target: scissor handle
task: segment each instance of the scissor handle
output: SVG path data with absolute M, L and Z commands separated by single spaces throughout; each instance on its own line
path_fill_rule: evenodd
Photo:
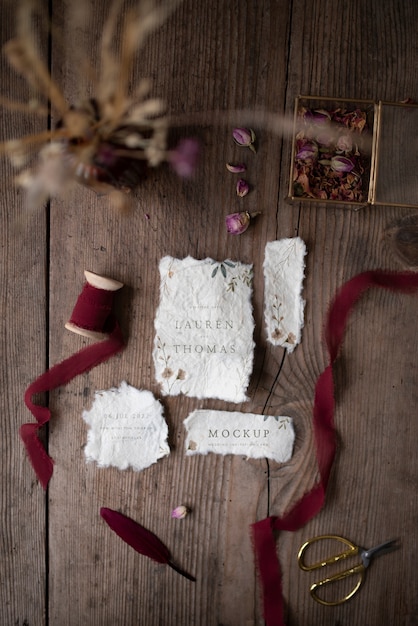
M 319 603 L 326 606 L 336 606 L 342 604 L 348 600 L 357 592 L 364 580 L 365 574 L 365 568 L 363 564 L 359 564 L 351 568 L 324 579 L 311 585 L 310 592 L 313 599 Z M 319 596 L 316 591 L 328 584 L 342 580 L 350 576 L 354 576 L 359 574 L 359 578 L 356 584 L 348 594 L 338 600 L 330 601 L 324 599 Z
M 359 552 L 359 547 L 343 537 L 336 535 L 321 535 L 310 539 L 303 544 L 298 552 L 298 563 L 300 568 L 305 571 L 310 571 L 318 569 L 325 566 L 334 564 L 342 560 L 358 554 Z M 324 540 L 335 540 L 346 545 L 348 549 L 335 555 L 330 556 L 320 561 L 310 564 L 306 564 L 305 557 L 307 551 L 314 543 Z

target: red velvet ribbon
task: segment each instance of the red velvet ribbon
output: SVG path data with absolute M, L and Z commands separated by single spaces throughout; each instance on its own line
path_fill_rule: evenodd
M 307 493 L 282 517 L 271 516 L 252 525 L 253 544 L 262 588 L 264 616 L 267 626 L 284 626 L 284 611 L 282 591 L 281 572 L 276 546 L 276 532 L 281 531 L 295 531 L 301 528 L 320 511 L 324 503 L 329 477 L 336 451 L 336 443 L 334 423 L 334 394 L 333 365 L 338 356 L 343 339 L 348 318 L 356 302 L 366 290 L 372 287 L 379 287 L 405 293 L 412 293 L 418 289 L 418 274 L 407 272 L 397 273 L 377 270 L 361 273 L 344 284 L 337 294 L 329 310 L 325 328 L 325 339 L 331 361 L 316 382 L 313 412 L 313 426 L 320 479 L 317 484 Z
M 113 302 L 113 296 L 115 292 L 95 287 L 88 283 L 86 283 L 77 301 L 69 321 L 76 326 L 85 330 L 105 333 L 111 332 L 114 321 L 111 314 Z
M 111 312 L 114 292 L 96 288 L 86 283 L 78 299 L 70 320 L 74 324 L 80 328 L 107 333 L 107 338 L 83 349 L 60 363 L 52 367 L 34 381 L 27 389 L 24 397 L 25 403 L 35 418 L 37 423 L 24 423 L 20 429 L 20 434 L 33 467 L 42 486 L 46 489 L 53 472 L 53 461 L 46 451 L 38 436 L 38 430 L 50 420 L 51 413 L 48 407 L 39 406 L 32 401 L 33 394 L 50 391 L 66 384 L 77 376 L 88 371 L 111 357 L 124 348 L 124 342 L 122 334 L 116 319 Z

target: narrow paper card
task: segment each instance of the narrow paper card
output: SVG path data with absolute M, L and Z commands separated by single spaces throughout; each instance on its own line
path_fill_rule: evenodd
M 206 454 L 210 452 L 226 455 L 226 454 L 243 455 L 249 458 L 267 458 L 280 463 L 288 461 L 292 455 L 295 435 L 292 418 L 285 416 L 271 416 L 248 413 L 208 410 L 195 410 L 183 421 L 187 432 L 186 445 L 186 455 Z
M 91 409 L 83 411 L 83 418 L 90 427 L 85 451 L 86 461 L 96 461 L 100 467 L 114 466 L 122 470 L 131 467 L 137 471 L 144 469 L 170 453 L 169 447 L 167 443 L 168 428 L 163 416 L 163 407 L 150 391 L 136 389 L 123 381 L 119 388 L 112 388 L 108 390 L 96 392 Z
M 301 340 L 301 330 L 303 326 L 304 314 L 304 301 L 301 296 L 305 265 L 304 258 L 307 250 L 302 238 L 296 237 L 266 243 L 264 266 L 265 288 L 265 318 L 268 341 L 274 345 L 279 345 L 287 349 L 290 354 Z
M 156 376 L 164 395 L 174 395 L 183 394 L 200 398 L 215 398 L 238 403 L 247 399 L 246 393 L 252 368 L 254 347 L 253 336 L 254 325 L 251 302 L 252 288 L 252 265 L 229 261 L 217 262 L 211 259 L 199 260 L 189 257 L 181 260 L 166 256 L 160 260 L 160 302 L 155 321 L 156 333 L 153 354 Z

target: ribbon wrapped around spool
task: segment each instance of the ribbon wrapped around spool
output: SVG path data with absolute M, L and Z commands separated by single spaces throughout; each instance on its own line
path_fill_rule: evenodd
M 77 301 L 70 319 L 65 325 L 67 329 L 92 339 L 100 341 L 82 349 L 70 357 L 52 367 L 30 384 L 25 393 L 24 399 L 26 405 L 36 419 L 36 423 L 32 422 L 23 424 L 20 429 L 20 435 L 37 476 L 45 490 L 53 472 L 53 462 L 47 453 L 38 436 L 39 429 L 49 421 L 51 414 L 49 408 L 35 404 L 32 399 L 34 394 L 50 391 L 66 384 L 77 376 L 88 371 L 122 350 L 125 344 L 119 325 L 112 312 L 113 301 L 115 292 L 122 288 L 123 284 L 115 280 L 91 272 L 85 271 L 86 282 Z

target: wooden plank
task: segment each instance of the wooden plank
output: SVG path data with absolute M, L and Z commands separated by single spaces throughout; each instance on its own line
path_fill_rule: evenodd
M 277 178 L 271 178 L 263 166 L 267 159 L 278 172 L 281 140 L 259 129 L 259 154 L 241 153 L 231 138 L 232 121 L 225 127 L 225 115 L 215 110 L 252 108 L 268 100 L 272 105 L 283 99 L 284 83 L 277 81 L 277 70 L 284 74 L 287 5 L 281 2 L 281 37 L 271 35 L 272 7 L 251 3 L 244 10 L 239 3 L 194 4 L 186 2 L 153 38 L 135 66 L 135 77 L 151 75 L 155 80 L 155 93 L 167 98 L 169 109 L 185 115 L 175 135 L 197 133 L 205 144 L 200 171 L 193 182 L 183 182 L 167 171 L 152 173 L 136 194 L 134 211 L 125 218 L 112 212 L 106 201 L 85 190 L 74 190 L 65 201 L 53 201 L 51 225 L 51 360 L 57 361 L 86 343 L 83 339 L 65 334 L 62 327 L 80 292 L 84 267 L 127 282 L 117 304 L 121 322 L 129 340 L 124 353 L 51 395 L 54 414 L 50 444 L 56 463 L 50 490 L 50 619 L 52 623 L 177 624 L 262 623 L 249 529 L 250 522 L 267 514 L 266 463 L 211 456 L 185 459 L 182 420 L 196 407 L 225 408 L 225 403 L 181 398 L 163 398 L 172 448 L 171 456 L 139 474 L 99 469 L 85 463 L 82 449 L 86 439 L 86 428 L 81 419 L 82 408 L 90 405 L 94 391 L 117 384 L 124 379 L 138 388 L 150 389 L 160 397 L 153 375 L 151 355 L 154 334 L 153 321 L 158 301 L 158 262 L 163 255 L 241 259 L 256 264 L 255 314 L 259 325 L 262 317 L 261 262 L 267 237 L 276 230 Z M 120 509 L 156 533 L 167 543 L 179 563 L 198 577 L 195 585 L 137 555 L 112 534 L 99 517 L 100 505 Z M 70 99 L 83 93 L 84 77 L 73 76 L 72 47 L 64 41 L 53 52 L 55 72 Z M 262 203 L 265 214 L 244 239 L 227 236 L 223 216 L 242 207 L 252 211 Z M 225 170 L 226 159 L 246 158 L 254 190 L 245 204 L 235 196 L 235 178 Z M 181 522 L 169 519 L 172 508 L 183 501 L 193 512 Z M 205 123 L 188 120 L 187 112 L 204 112 Z M 65 24 L 71 6 L 63 3 L 63 11 L 56 11 Z M 88 40 L 90 29 L 77 35 L 77 47 Z M 259 408 L 259 403 L 249 402 L 242 409 Z M 96 36 L 101 16 L 93 16 Z M 72 41 L 75 34 L 64 31 L 64 38 Z M 269 189 L 269 203 L 264 207 L 265 189 Z M 177 54 L 166 56 L 166 49 L 175 49 Z
M 42 626 L 45 622 L 46 566 L 45 495 L 37 482 L 18 434 L 19 426 L 33 418 L 22 401 L 26 387 L 46 366 L 45 336 L 46 330 L 45 304 L 46 300 L 45 268 L 47 252 L 46 212 L 42 209 L 37 213 L 29 212 L 24 204 L 23 194 L 14 187 L 13 180 L 17 172 L 3 155 L 1 159 L 0 193 L 1 211 L 1 302 L 0 307 L 2 371 L 1 384 L 1 411 L 2 419 L 0 508 L 2 512 L 2 524 L 0 602 L 0 622 L 6 624 Z M 0 140 L 16 139 L 27 133 L 39 132 L 47 128 L 46 116 L 40 117 L 2 108 L 0 122 Z M 22 104 L 38 94 L 30 93 L 24 80 L 17 76 L 2 54 L 0 61 L 1 95 Z M 12 3 L 2 3 L 0 10 L 0 40 L 2 45 L 16 35 L 16 16 Z
M 164 97 L 175 120 L 173 138 L 197 134 L 204 146 L 200 169 L 193 181 L 180 181 L 165 168 L 153 171 L 135 194 L 133 212 L 120 216 L 105 199 L 80 186 L 51 202 L 49 354 L 51 366 L 90 342 L 63 329 L 84 283 L 84 268 L 122 280 L 127 286 L 116 296 L 117 315 L 128 341 L 125 352 L 49 395 L 52 412 L 49 447 L 56 464 L 48 495 L 49 579 L 43 565 L 43 496 L 39 486 L 16 497 L 9 476 L 21 475 L 28 486 L 32 471 L 13 437 L 24 418 L 24 408 L 8 426 L 2 448 L 5 471 L 1 510 L 11 509 L 7 530 L 2 616 L 7 623 L 43 623 L 43 599 L 48 585 L 47 621 L 51 624 L 145 624 L 261 625 L 263 621 L 248 525 L 271 514 L 280 515 L 312 485 L 318 476 L 312 431 L 312 406 L 315 382 L 328 361 L 322 339 L 324 315 L 337 288 L 358 272 L 376 268 L 401 269 L 384 238 L 386 227 L 405 213 L 393 207 L 354 211 L 286 203 L 291 141 L 272 132 L 271 118 L 257 112 L 259 108 L 292 115 L 294 99 L 299 93 L 396 100 L 415 95 L 417 5 L 411 0 L 399 6 L 375 0 L 327 1 L 196 3 L 186 0 L 149 42 L 136 61 L 132 86 L 143 76 L 152 77 L 155 95 Z M 413 566 L 416 549 L 416 462 L 412 446 L 417 427 L 412 421 L 416 400 L 416 298 L 372 290 L 359 302 L 350 320 L 340 360 L 335 369 L 339 450 L 324 510 L 302 531 L 280 534 L 278 546 L 282 567 L 287 624 L 409 624 L 417 620 Z M 97 468 L 83 460 L 87 429 L 80 415 L 91 404 L 95 390 L 109 388 L 124 380 L 159 397 L 151 357 L 154 334 L 153 320 L 158 302 L 158 262 L 163 255 L 228 258 L 254 264 L 255 364 L 247 403 L 237 406 L 215 401 L 163 397 L 172 454 L 141 473 Z M 37 368 L 44 371 L 43 273 L 46 249 L 42 219 L 25 222 L 23 238 L 13 238 L 13 209 L 22 214 L 21 199 L 5 187 L 3 275 L 14 296 L 12 309 L 4 298 L 1 305 L 8 315 L 3 339 L 7 365 L 28 349 L 31 357 L 17 370 L 7 366 L 5 382 L 15 405 L 22 407 L 22 393 Z M 286 465 L 215 456 L 185 458 L 183 420 L 194 408 L 217 408 L 291 415 L 295 421 L 297 438 L 293 459 Z M 313 603 L 307 591 L 312 578 L 297 569 L 296 550 L 308 536 L 333 531 L 368 545 L 399 536 L 403 549 L 374 563 L 359 596 L 344 607 L 329 610 Z M 298 234 L 306 241 L 308 252 L 304 293 L 306 305 L 302 343 L 290 356 L 266 343 L 263 315 L 263 263 L 265 242 Z M 54 34 L 52 45 L 52 71 L 70 103 L 95 94 L 94 71 L 98 65 L 97 46 L 110 2 L 80 4 L 81 13 L 74 14 L 69 0 L 53 2 Z M 180 565 L 198 577 L 194 584 L 136 554 L 108 529 L 98 514 L 101 506 L 119 509 L 162 537 Z M 227 236 L 223 216 L 241 209 L 263 211 L 243 237 Z M 224 167 L 227 160 L 246 160 L 252 191 L 244 200 L 236 197 L 233 177 Z M 259 142 L 256 156 L 231 142 L 231 128 L 238 123 L 254 126 Z M 193 510 L 185 520 L 171 520 L 170 510 L 182 502 Z M 36 304 L 21 333 L 27 291 Z M 18 560 L 12 553 L 15 523 L 19 528 Z M 26 272 L 25 290 L 15 279 Z M 16 114 L 8 114 L 13 124 L 23 124 Z M 21 588 L 31 589 L 22 604 Z M 115 44 L 123 38 L 119 22 Z M 3 19 L 1 27 L 7 31 L 10 19 Z M 23 256 L 16 241 L 26 243 Z M 32 523 L 23 526 L 27 510 Z
M 305 529 L 293 534 L 283 534 L 279 541 L 284 572 L 284 594 L 287 600 L 287 624 L 311 623 L 332 624 L 338 623 L 401 624 L 416 619 L 415 590 L 406 581 L 413 578 L 416 519 L 416 463 L 410 456 L 410 429 L 414 411 L 416 380 L 416 298 L 372 290 L 358 305 L 351 318 L 341 357 L 335 369 L 337 412 L 338 454 L 324 510 Z M 415 91 L 414 79 L 403 62 L 415 45 L 408 24 L 417 20 L 416 8 L 407 2 L 399 13 L 386 3 L 392 18 L 383 21 L 382 6 L 374 3 L 327 3 L 319 1 L 294 3 L 289 70 L 288 108 L 298 93 L 344 97 L 400 100 Z M 402 269 L 388 248 L 384 233 L 390 223 L 406 213 L 396 208 L 372 208 L 353 213 L 338 209 L 303 207 L 301 211 L 300 234 L 307 242 L 310 253 L 307 266 L 306 295 L 307 302 L 304 341 L 289 374 L 285 366 L 280 382 L 293 389 L 293 396 L 303 401 L 312 398 L 315 380 L 324 366 L 324 348 L 320 341 L 324 316 L 331 298 L 339 286 L 359 272 L 374 268 Z M 401 537 L 402 550 L 373 563 L 362 593 L 347 605 L 333 609 L 319 606 L 310 599 L 308 589 L 314 579 L 299 571 L 296 562 L 297 549 L 308 537 L 328 532 L 340 533 L 367 546 L 395 537 Z M 316 478 L 310 458 L 312 451 L 306 440 L 292 461 L 298 468 L 298 495 L 306 491 Z M 303 410 L 301 416 L 303 435 L 310 430 L 308 413 Z M 393 72 L 399 73 L 399 82 L 389 79 Z M 281 499 L 272 509 L 280 510 L 284 504 Z M 402 336 L 402 350 L 393 336 Z M 399 580 L 395 593 L 392 584 L 393 580 Z

